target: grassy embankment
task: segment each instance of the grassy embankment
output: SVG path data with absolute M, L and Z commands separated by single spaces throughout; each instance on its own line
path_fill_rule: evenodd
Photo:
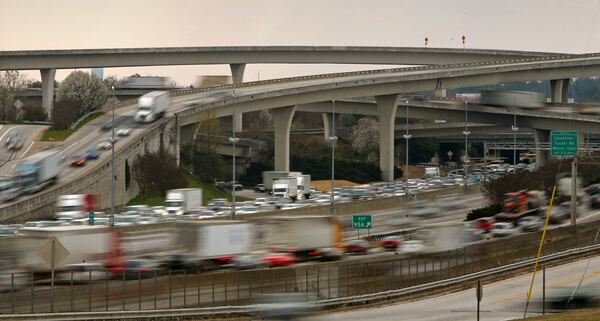
M 91 121 L 103 115 L 105 113 L 100 111 L 96 113 L 89 116 L 82 121 L 73 129 L 69 128 L 63 129 L 55 129 L 49 128 L 44 132 L 42 136 L 41 141 L 62 141 L 66 140 L 66 139 L 80 128 Z

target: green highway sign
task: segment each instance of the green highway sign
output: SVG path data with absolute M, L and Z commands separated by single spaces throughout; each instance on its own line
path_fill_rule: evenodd
M 577 153 L 578 149 L 578 135 L 577 131 L 551 131 L 551 157 L 575 157 Z
M 370 229 L 372 228 L 372 224 L 371 215 L 353 215 L 352 225 L 353 229 Z

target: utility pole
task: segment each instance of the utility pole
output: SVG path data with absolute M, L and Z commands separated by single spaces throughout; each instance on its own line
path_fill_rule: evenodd
M 331 132 L 332 136 L 328 137 L 328 140 L 331 145 L 331 182 L 330 205 L 330 215 L 333 216 L 335 212 L 334 209 L 334 198 L 335 176 L 335 145 L 338 138 L 335 134 L 335 99 L 332 99 L 332 123 Z
M 575 156 L 572 161 L 571 184 L 571 227 L 574 228 L 576 227 L 576 223 L 577 199 L 577 156 Z
M 411 137 L 409 133 L 408 108 L 409 110 L 409 101 L 406 101 L 406 134 L 402 136 L 405 138 L 405 152 L 406 156 L 405 167 L 405 197 L 408 198 L 409 196 L 409 178 L 408 176 L 409 170 L 408 166 L 409 162 L 409 141 Z
M 115 109 L 116 99 L 115 95 L 114 86 L 112 86 L 113 99 L 112 114 L 112 125 L 111 154 L 111 213 L 109 217 L 109 225 L 112 229 L 114 226 L 115 202 L 115 193 L 116 185 L 115 187 L 116 181 L 115 183 L 116 178 L 115 161 L 115 120 Z
M 468 101 L 465 100 L 465 131 L 464 129 L 463 133 L 465 136 L 465 144 L 464 165 L 464 180 L 465 178 L 464 186 L 464 190 L 467 191 L 468 187 L 468 168 L 469 164 L 468 155 L 468 136 L 470 133 L 470 131 L 468 131 L 468 113 L 467 111 Z

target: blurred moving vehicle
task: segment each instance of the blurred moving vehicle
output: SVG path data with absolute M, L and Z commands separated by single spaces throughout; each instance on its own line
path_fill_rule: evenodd
M 104 123 L 101 127 L 102 130 L 107 131 L 113 128 L 113 121 L 111 120 L 107 121 L 109 122 Z
M 2 190 L 0 193 L 0 200 L 3 202 L 9 202 L 15 200 L 20 196 L 24 194 L 24 190 L 20 184 L 14 184 L 7 189 Z
M 191 211 L 200 209 L 202 206 L 202 189 L 196 188 L 182 188 L 180 189 L 176 189 L 168 190 L 166 194 L 165 205 L 165 209 L 168 214 L 182 215 Z
M 170 106 L 170 99 L 168 91 L 153 91 L 141 96 L 138 100 L 138 109 L 134 117 L 134 121 L 138 123 L 150 123 L 162 117 Z
M 58 180 L 59 170 L 60 156 L 57 151 L 48 150 L 37 153 L 22 160 L 17 167 L 16 174 L 25 193 L 34 193 L 43 189 L 47 186 L 55 184 Z
M 69 166 L 74 167 L 81 167 L 85 165 L 86 163 L 87 158 L 83 155 L 75 155 L 71 157 L 69 161 Z
M 490 232 L 496 220 L 492 217 L 484 217 L 476 220 L 474 224 L 475 228 L 482 230 L 486 233 Z
M 421 252 L 424 248 L 424 242 L 420 240 L 408 240 L 400 242 L 399 246 L 397 250 L 399 253 L 408 254 L 412 254 Z
M 298 262 L 295 256 L 289 253 L 283 252 L 275 252 L 267 254 L 263 257 L 263 261 L 267 266 L 272 267 L 283 267 L 292 265 Z
M 127 128 L 120 128 L 116 133 L 117 136 L 121 137 L 125 137 L 130 135 L 131 129 Z
M 143 279 L 153 277 L 155 273 L 159 272 L 159 264 L 155 261 L 148 259 L 133 259 L 131 260 L 125 260 L 121 272 L 114 273 L 114 276 L 118 278 L 123 278 L 127 280 L 134 280 L 139 278 Z
M 96 149 L 100 151 L 104 150 L 108 150 L 112 149 L 113 145 L 109 140 L 104 140 L 97 143 Z
M 20 133 L 16 132 L 17 131 L 14 131 L 10 132 L 5 142 L 5 145 L 8 150 L 13 152 L 18 150 L 22 148 L 23 144 L 23 141 L 21 137 Z
M 280 179 L 273 180 L 272 191 L 273 196 L 283 198 L 290 198 L 288 199 L 296 200 L 298 196 L 298 190 L 297 179 L 294 177 L 290 178 Z
M 351 254 L 367 254 L 367 253 L 369 249 L 369 242 L 363 239 L 354 239 L 346 242 L 345 251 L 346 253 Z
M 519 91 L 497 90 L 481 90 L 481 104 L 485 105 L 528 108 L 540 108 L 545 106 L 545 96 L 541 93 L 537 92 Z
M 98 196 L 94 194 L 77 194 L 73 195 L 61 195 L 57 198 L 56 205 L 56 212 L 55 216 L 59 219 L 76 219 L 87 218 L 89 211 L 97 211 L 98 201 Z
M 102 280 L 105 280 L 110 277 L 105 270 L 103 264 L 97 263 L 78 263 L 76 264 L 72 264 L 64 267 L 60 270 L 56 272 L 55 278 L 58 283 L 70 283 L 71 281 L 76 284 L 84 283 Z
M 543 222 L 540 217 L 534 216 L 527 216 L 529 217 L 524 217 L 519 220 L 518 223 L 522 230 L 526 232 L 532 232 L 540 230 L 541 227 L 542 229 Z
M 267 189 L 265 185 L 263 184 L 257 184 L 254 189 L 256 193 L 257 192 L 261 192 L 262 193 L 267 192 Z
M 98 158 L 99 156 L 99 152 L 96 150 L 92 150 L 94 149 L 90 150 L 89 150 L 84 153 L 83 157 L 88 160 L 93 160 Z
M 509 236 L 513 234 L 513 224 L 511 223 L 503 222 L 499 222 L 494 224 L 492 228 L 491 233 L 494 237 L 500 237 Z
M 380 245 L 386 250 L 391 251 L 396 251 L 401 243 L 398 237 L 393 236 L 390 236 L 386 237 L 380 241 Z
M 504 196 L 503 205 L 503 212 L 499 213 L 494 216 L 495 220 L 499 222 L 512 222 L 516 224 L 517 221 L 523 217 L 528 216 L 537 216 L 540 212 L 540 208 L 545 205 L 546 200 L 544 192 L 532 190 L 530 191 L 524 190 L 522 191 L 506 193 Z

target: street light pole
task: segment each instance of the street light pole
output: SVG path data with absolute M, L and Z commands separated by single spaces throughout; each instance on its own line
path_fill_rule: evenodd
M 465 145 L 464 166 L 464 176 L 465 178 L 464 187 L 466 191 L 468 184 L 468 161 L 469 163 L 468 156 L 468 136 L 470 133 L 470 131 L 468 131 L 468 115 L 467 111 L 468 101 L 465 101 L 465 130 L 462 132 L 465 136 Z
M 335 145 L 338 138 L 335 134 L 335 99 L 332 99 L 332 128 L 331 132 L 332 136 L 328 137 L 328 141 L 331 145 L 331 182 L 330 205 L 330 215 L 334 216 L 334 197 L 335 175 L 335 163 L 334 165 L 335 157 Z
M 514 114 L 513 120 L 513 124 L 511 128 L 513 132 L 513 166 L 516 166 L 516 134 L 519 129 L 517 126 L 516 121 L 516 114 Z
M 240 139 L 235 137 L 235 129 L 231 132 L 233 132 L 233 137 L 229 137 L 228 140 L 233 146 L 233 150 L 232 179 L 232 185 L 231 183 L 232 191 L 232 203 L 231 218 L 235 220 L 235 214 L 236 206 L 235 208 L 236 192 L 235 186 L 236 158 L 236 144 L 240 141 L 238 140 Z
M 402 136 L 405 138 L 405 152 L 406 156 L 405 167 L 405 196 L 409 198 L 409 188 L 408 175 L 409 153 L 409 140 L 411 137 L 411 135 L 409 135 L 409 124 L 408 117 L 409 101 L 406 101 L 406 116 L 405 114 L 406 122 L 406 134 Z
M 111 173 L 112 171 L 111 180 L 111 213 L 109 217 L 109 224 L 111 228 L 114 227 L 115 202 L 115 175 L 116 177 L 115 168 L 115 145 L 114 147 L 115 139 L 115 109 L 116 99 L 115 95 L 114 86 L 111 86 L 113 96 L 112 103 L 113 101 L 112 110 L 112 129 L 111 152 Z

